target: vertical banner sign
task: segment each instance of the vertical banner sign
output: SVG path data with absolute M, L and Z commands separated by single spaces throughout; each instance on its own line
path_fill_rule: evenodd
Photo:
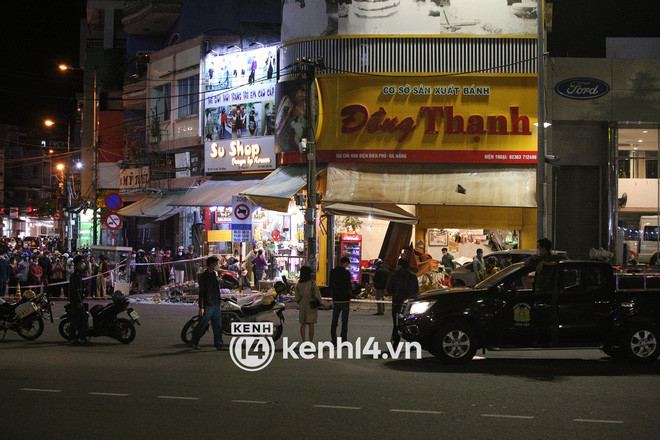
M 250 242 L 252 239 L 252 215 L 254 211 L 255 205 L 244 196 L 232 196 L 232 242 L 236 243 L 245 242 Z

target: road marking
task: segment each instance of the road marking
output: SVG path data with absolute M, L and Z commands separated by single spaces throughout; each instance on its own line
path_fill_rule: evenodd
M 45 389 L 27 388 L 22 388 L 19 390 L 23 391 L 34 392 L 41 392 L 54 393 L 58 393 L 62 391 L 62 390 L 49 389 Z
M 265 401 L 261 401 L 245 400 L 233 400 L 230 402 L 236 403 L 255 404 L 267 404 L 270 402 Z
M 162 399 L 166 399 L 185 400 L 199 400 L 199 398 L 195 397 L 174 396 L 173 396 L 157 396 L 157 398 Z
M 313 405 L 313 407 L 318 408 L 338 409 L 356 410 L 360 410 L 362 408 L 360 407 L 343 406 L 327 405 Z
M 481 414 L 482 417 L 500 418 L 517 419 L 534 419 L 534 416 L 513 415 L 497 414 Z
M 87 393 L 90 395 L 105 396 L 110 396 L 125 397 L 130 395 L 128 394 L 120 393 L 116 393 L 98 392 L 91 392 Z
M 624 422 L 625 421 L 615 420 L 606 420 L 586 419 L 573 419 L 574 422 L 596 423 L 619 424 L 623 424 Z
M 390 409 L 389 412 L 408 413 L 430 414 L 443 414 L 443 412 L 439 411 L 418 410 L 395 409 L 394 409 Z

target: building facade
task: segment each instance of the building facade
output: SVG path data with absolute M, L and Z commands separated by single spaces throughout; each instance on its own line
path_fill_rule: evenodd
M 660 118 L 660 78 L 658 74 L 660 66 L 656 48 L 659 40 L 640 41 L 636 39 L 608 40 L 608 56 L 604 58 L 551 58 L 547 70 L 548 119 L 553 123 L 548 129 L 548 151 L 553 159 L 548 181 L 549 223 L 558 248 L 568 251 L 572 258 L 588 258 L 590 249 L 602 248 L 614 252 L 618 264 L 634 259 L 647 264 L 658 251 L 657 227 L 658 207 L 658 122 Z
M 510 2 L 417 2 L 405 0 L 389 2 L 284 2 L 280 66 L 294 66 L 302 58 L 321 60 L 311 100 L 314 111 L 317 161 L 328 166 L 322 181 L 324 212 L 344 214 L 329 225 L 326 243 L 321 251 L 327 266 L 343 252 L 331 249 L 341 242 L 341 233 L 357 232 L 346 217 L 361 217 L 362 224 L 357 231 L 363 242 L 360 261 L 384 257 L 392 268 L 399 250 L 410 244 L 439 260 L 443 246 L 456 256 L 471 259 L 479 246 L 486 251 L 513 247 L 536 248 L 537 88 L 536 61 L 537 35 L 536 7 Z M 291 72 L 282 71 L 277 98 L 277 141 L 284 163 L 306 163 L 298 148 L 301 137 L 310 138 L 304 107 L 309 92 L 295 67 Z M 402 210 L 411 215 L 418 225 L 412 227 L 409 217 L 402 221 Z

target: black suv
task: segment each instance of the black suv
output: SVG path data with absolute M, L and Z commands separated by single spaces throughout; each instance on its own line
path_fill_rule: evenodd
M 626 274 L 625 283 L 617 280 L 611 266 L 605 263 L 573 261 L 568 260 L 543 268 L 543 288 L 534 285 L 534 268 L 521 263 L 515 264 L 480 282 L 473 289 L 463 288 L 429 291 L 405 303 L 399 315 L 398 324 L 399 333 L 405 340 L 419 342 L 423 348 L 447 362 L 460 363 L 470 361 L 478 349 L 578 347 L 601 347 L 606 354 L 613 356 L 627 356 L 638 362 L 651 362 L 659 357 L 660 295 L 660 279 L 646 275 Z

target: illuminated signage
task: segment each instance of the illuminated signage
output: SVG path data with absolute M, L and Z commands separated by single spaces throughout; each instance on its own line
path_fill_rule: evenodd
M 509 107 L 511 124 L 509 128 L 509 119 L 503 115 L 488 116 L 474 115 L 465 116 L 455 115 L 453 106 L 421 106 L 418 113 L 423 118 L 424 134 L 438 134 L 438 126 L 444 122 L 444 134 L 467 135 L 531 135 L 529 117 L 519 114 L 519 107 Z M 342 121 L 341 132 L 345 134 L 364 131 L 371 134 L 381 132 L 394 134 L 398 143 L 403 142 L 418 126 L 416 122 L 416 115 L 403 118 L 400 122 L 398 117 L 387 117 L 387 111 L 382 107 L 369 115 L 368 109 L 364 105 L 354 104 L 343 108 L 339 114 L 344 117 Z M 475 136 L 474 141 L 479 142 L 482 138 Z
M 277 77 L 276 46 L 271 46 L 253 50 L 222 54 L 222 49 L 211 49 L 204 60 L 204 74 L 206 89 L 204 96 L 204 108 L 203 132 L 206 140 L 239 139 L 250 136 L 269 136 L 274 134 L 275 85 Z
M 262 138 L 250 138 L 228 141 L 206 142 L 205 147 L 206 154 L 205 163 L 205 169 L 207 173 L 219 172 L 273 170 L 276 166 L 274 140 L 271 136 Z
M 532 164 L 536 162 L 537 142 L 535 122 L 537 122 L 537 80 L 535 75 L 479 74 L 456 75 L 446 79 L 427 75 L 419 75 L 415 78 L 379 78 L 335 74 L 318 77 L 320 110 L 316 144 L 317 160 L 324 162 L 426 162 L 449 163 L 509 163 Z M 289 126 L 297 128 L 293 100 L 278 108 L 276 130 L 292 138 L 296 130 L 288 130 Z M 282 156 L 282 163 L 299 163 L 305 159 L 299 152 L 297 144 L 278 135 L 278 143 Z M 288 116 L 280 118 L 280 113 Z

